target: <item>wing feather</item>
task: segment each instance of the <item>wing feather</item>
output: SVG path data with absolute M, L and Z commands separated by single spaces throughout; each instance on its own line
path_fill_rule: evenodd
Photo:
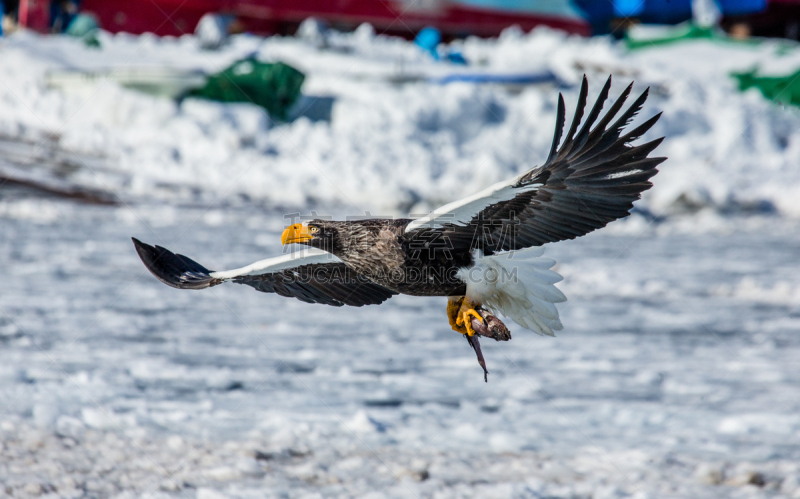
M 601 91 L 599 96 L 582 126 L 575 138 L 571 148 L 568 150 L 563 151 L 563 156 L 567 156 L 574 149 L 581 150 L 589 137 L 589 131 L 594 122 L 598 117 L 609 94 L 611 82 L 611 77 L 609 77 Z
M 559 148 L 565 121 L 563 97 L 559 96 L 554 137 L 546 162 L 510 180 L 496 184 L 480 193 L 438 208 L 426 217 L 411 222 L 405 229 L 406 237 L 432 239 L 431 231 L 441 231 L 448 241 L 447 251 L 480 249 L 488 255 L 498 251 L 516 250 L 581 236 L 627 215 L 642 192 L 652 186 L 649 179 L 657 173 L 656 167 L 667 158 L 647 157 L 663 142 L 663 137 L 640 145 L 630 145 L 655 125 L 661 114 L 656 114 L 623 136 L 623 131 L 641 110 L 649 94 L 649 89 L 640 94 L 627 109 L 622 110 L 634 86 L 629 84 L 601 118 L 603 107 L 609 95 L 611 78 L 606 81 L 594 105 L 583 120 L 588 93 L 588 81 L 583 77 L 574 118 Z
M 565 122 L 565 105 L 563 95 L 559 94 L 557 109 L 556 126 L 550 152 L 548 156 L 547 162 L 551 161 L 554 159 L 557 152 L 557 147 L 560 141 L 562 135 Z
M 580 92 L 575 114 L 569 131 L 563 145 L 561 146 L 562 151 L 567 151 L 571 148 L 572 142 L 578 127 L 582 119 L 584 110 L 588 96 L 588 78 L 584 75 L 582 80 Z
M 172 287 L 183 289 L 202 289 L 220 284 L 226 280 L 250 286 L 259 291 L 295 298 L 308 303 L 319 303 L 334 306 L 361 306 L 381 303 L 397 293 L 377 284 L 346 266 L 341 260 L 326 252 L 312 248 L 304 251 L 260 261 L 242 268 L 229 271 L 215 272 L 182 255 L 176 254 L 163 247 L 149 245 L 133 238 L 136 250 L 148 270 L 160 281 Z

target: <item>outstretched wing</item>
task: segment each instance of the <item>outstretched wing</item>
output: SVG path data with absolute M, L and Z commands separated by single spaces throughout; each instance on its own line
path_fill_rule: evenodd
M 653 186 L 648 180 L 657 173 L 656 166 L 667 159 L 646 157 L 662 142 L 662 138 L 637 146 L 629 145 L 648 131 L 660 117 L 659 113 L 625 135 L 621 133 L 640 110 L 648 95 L 649 87 L 612 123 L 631 91 L 633 83 L 628 86 L 602 119 L 597 121 L 609 92 L 611 81 L 610 76 L 580 129 L 588 92 L 588 83 L 584 75 L 574 119 L 560 148 L 565 118 L 564 98 L 559 94 L 555 134 L 548 158 L 542 166 L 535 167 L 510 180 L 496 184 L 471 197 L 440 207 L 427 216 L 413 221 L 405 229 L 406 237 L 413 240 L 439 241 L 447 249 L 481 249 L 487 254 L 504 250 L 514 250 L 577 237 L 602 227 L 614 220 L 627 216 L 642 192 Z
M 248 285 L 262 292 L 276 293 L 282 296 L 294 297 L 308 303 L 320 303 L 335 306 L 349 305 L 356 306 L 379 304 L 397 293 L 372 282 L 365 277 L 351 270 L 335 256 L 321 250 L 311 249 L 260 261 L 242 268 L 228 271 L 214 272 L 185 256 L 174 253 L 160 246 L 151 246 L 132 237 L 137 252 L 147 269 L 158 279 L 169 286 L 181 289 L 201 289 L 217 285 L 227 280 Z

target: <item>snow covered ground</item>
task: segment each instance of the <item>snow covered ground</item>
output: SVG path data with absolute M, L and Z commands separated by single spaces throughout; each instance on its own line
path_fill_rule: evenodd
M 102 35 L 99 52 L 70 39 L 17 34 L 0 42 L 1 174 L 103 191 L 117 198 L 117 206 L 91 206 L 9 189 L 0 190 L 0 449 L 0 493 L 17 496 L 336 497 L 800 497 L 800 271 L 800 112 L 773 106 L 756 93 L 738 94 L 726 74 L 761 61 L 766 71 L 787 72 L 800 64 L 800 55 L 772 43 L 749 47 L 703 43 L 630 53 L 604 39 L 573 39 L 545 29 L 523 36 L 511 30 L 496 41 L 468 40 L 458 46 L 483 71 L 551 70 L 568 84 L 587 71 L 593 93 L 613 71 L 616 93 L 631 79 L 654 90 L 643 116 L 665 111 L 650 137 L 668 136 L 657 152 L 669 157 L 633 217 L 578 240 L 549 246 L 546 254 L 558 260 L 568 301 L 561 309 L 565 330 L 556 338 L 542 338 L 516 328 L 511 343 L 482 342 L 491 376 L 486 385 L 469 345 L 446 325 L 443 299 L 396 297 L 379 307 L 348 309 L 313 306 L 229 284 L 197 293 L 170 289 L 151 278 L 136 257 L 129 236 L 170 247 L 216 269 L 234 267 L 281 251 L 279 237 L 284 214 L 312 209 L 341 216 L 414 214 L 542 161 L 551 140 L 557 93 L 563 91 L 571 112 L 577 88 L 540 86 L 519 89 L 461 84 L 433 85 L 423 79 L 459 70 L 427 61 L 412 45 L 361 29 L 353 35 L 333 34 L 325 51 L 304 40 L 239 37 L 220 52 L 198 52 L 194 40 Z M 259 108 L 186 100 L 182 104 L 125 90 L 110 81 L 68 90 L 47 88 L 48 72 L 77 68 L 96 71 L 148 66 L 215 71 L 254 51 L 262 58 L 285 60 L 307 72 L 306 95 L 335 97 L 331 122 L 272 123 Z

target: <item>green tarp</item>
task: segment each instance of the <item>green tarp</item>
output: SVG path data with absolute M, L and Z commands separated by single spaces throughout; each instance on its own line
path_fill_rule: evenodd
M 735 44 L 756 45 L 761 42 L 756 39 L 738 39 L 729 37 L 725 32 L 718 28 L 697 25 L 692 23 L 685 23 L 676 26 L 660 27 L 638 26 L 630 29 L 626 35 L 625 42 L 627 49 L 632 50 L 673 44 L 686 41 L 699 40 L 707 40 L 717 42 Z
M 692 24 L 685 24 L 667 30 L 659 36 L 651 37 L 637 37 L 629 32 L 626 36 L 625 42 L 628 49 L 632 50 L 649 47 L 672 44 L 682 41 L 701 39 L 711 39 L 720 38 L 719 34 L 712 28 L 699 26 Z
M 733 73 L 732 76 L 738 80 L 739 90 L 743 91 L 754 87 L 759 89 L 766 98 L 775 102 L 785 105 L 791 104 L 796 106 L 800 106 L 800 70 L 786 76 L 757 76 L 757 69 L 752 71 L 743 73 Z
M 758 39 L 740 40 L 728 37 L 725 33 L 716 28 L 699 26 L 690 23 L 668 28 L 656 28 L 646 27 L 630 30 L 625 41 L 627 47 L 631 50 L 670 45 L 682 42 L 697 40 L 706 40 L 721 43 L 755 46 L 762 42 Z M 759 89 L 766 98 L 780 104 L 800 106 L 800 70 L 785 76 L 766 76 L 757 74 L 757 68 L 750 71 L 730 74 L 738 81 L 739 91 L 745 91 L 754 87 Z M 777 54 L 790 53 L 798 49 L 796 44 L 778 44 L 775 49 Z
M 273 118 L 285 121 L 288 117 L 288 111 L 300 95 L 300 90 L 305 77 L 303 73 L 285 63 L 263 63 L 252 58 L 248 58 L 237 62 L 220 73 L 209 76 L 204 86 L 190 91 L 187 95 L 223 102 L 246 102 L 256 104 L 266 109 Z

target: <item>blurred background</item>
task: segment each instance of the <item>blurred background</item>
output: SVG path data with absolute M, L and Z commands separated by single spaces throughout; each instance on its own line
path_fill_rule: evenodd
M 491 497 L 503 498 L 800 497 L 800 61 L 800 3 L 796 0 L 209 0 L 79 1 L 3 0 L 0 80 L 0 495 L 19 497 Z M 515 328 L 510 343 L 483 343 L 490 379 L 486 384 L 470 346 L 446 325 L 444 299 L 399 296 L 378 307 L 343 309 L 307 304 L 229 284 L 197 293 L 166 288 L 145 271 L 130 241 L 130 236 L 183 253 L 214 269 L 233 268 L 281 253 L 280 234 L 290 216 L 409 216 L 465 196 L 543 162 L 552 140 L 558 94 L 563 93 L 571 117 L 582 75 L 588 75 L 591 100 L 611 74 L 613 98 L 632 80 L 635 92 L 651 89 L 638 123 L 663 110 L 664 115 L 643 141 L 666 136 L 656 155 L 669 157 L 631 216 L 578 240 L 547 245 L 569 300 L 560 309 L 565 329 L 554 339 Z

